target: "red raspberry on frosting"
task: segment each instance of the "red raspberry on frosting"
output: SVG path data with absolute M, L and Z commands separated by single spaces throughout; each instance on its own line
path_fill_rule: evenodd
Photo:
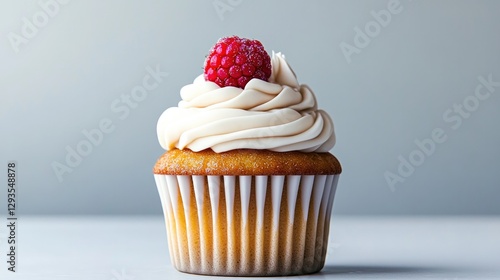
M 233 36 L 219 39 L 217 43 L 211 49 L 205 61 L 204 68 L 204 76 L 205 80 L 214 82 L 221 87 L 230 86 L 244 88 L 247 83 L 253 78 L 258 78 L 267 82 L 271 74 L 271 59 L 261 43 L 257 40 L 252 40 Z

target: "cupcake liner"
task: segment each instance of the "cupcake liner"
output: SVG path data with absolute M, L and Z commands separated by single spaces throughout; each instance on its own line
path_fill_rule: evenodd
M 339 175 L 288 175 L 262 176 L 168 175 L 154 174 L 158 189 L 166 222 L 169 251 L 173 265 L 177 270 L 190 273 L 211 275 L 254 276 L 290 275 L 313 273 L 321 270 L 325 261 L 333 201 Z

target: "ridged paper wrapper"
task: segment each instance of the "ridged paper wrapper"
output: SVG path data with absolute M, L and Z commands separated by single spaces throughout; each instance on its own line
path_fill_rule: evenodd
M 172 263 L 178 271 L 197 274 L 233 276 L 270 276 L 307 274 L 317 272 L 324 266 L 328 241 L 331 212 L 339 175 L 234 176 L 198 175 L 168 175 L 154 174 L 165 217 L 168 243 Z

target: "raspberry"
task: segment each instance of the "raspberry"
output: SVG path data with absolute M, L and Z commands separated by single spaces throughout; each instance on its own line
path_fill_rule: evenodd
M 221 87 L 230 86 L 244 88 L 247 83 L 253 78 L 258 78 L 267 82 L 271 74 L 271 62 L 270 57 L 259 40 L 252 40 L 233 36 L 219 39 L 217 43 L 211 49 L 204 63 L 204 76 L 205 80 L 214 82 Z

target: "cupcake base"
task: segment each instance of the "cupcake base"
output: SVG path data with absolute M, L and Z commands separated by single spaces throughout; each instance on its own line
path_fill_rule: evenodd
M 237 276 L 270 276 L 306 274 L 318 272 L 323 268 L 326 254 L 332 205 L 339 175 L 272 175 L 252 176 L 248 175 L 232 176 L 206 175 L 170 175 L 154 174 L 165 217 L 171 261 L 176 269 L 183 272 L 208 275 Z

